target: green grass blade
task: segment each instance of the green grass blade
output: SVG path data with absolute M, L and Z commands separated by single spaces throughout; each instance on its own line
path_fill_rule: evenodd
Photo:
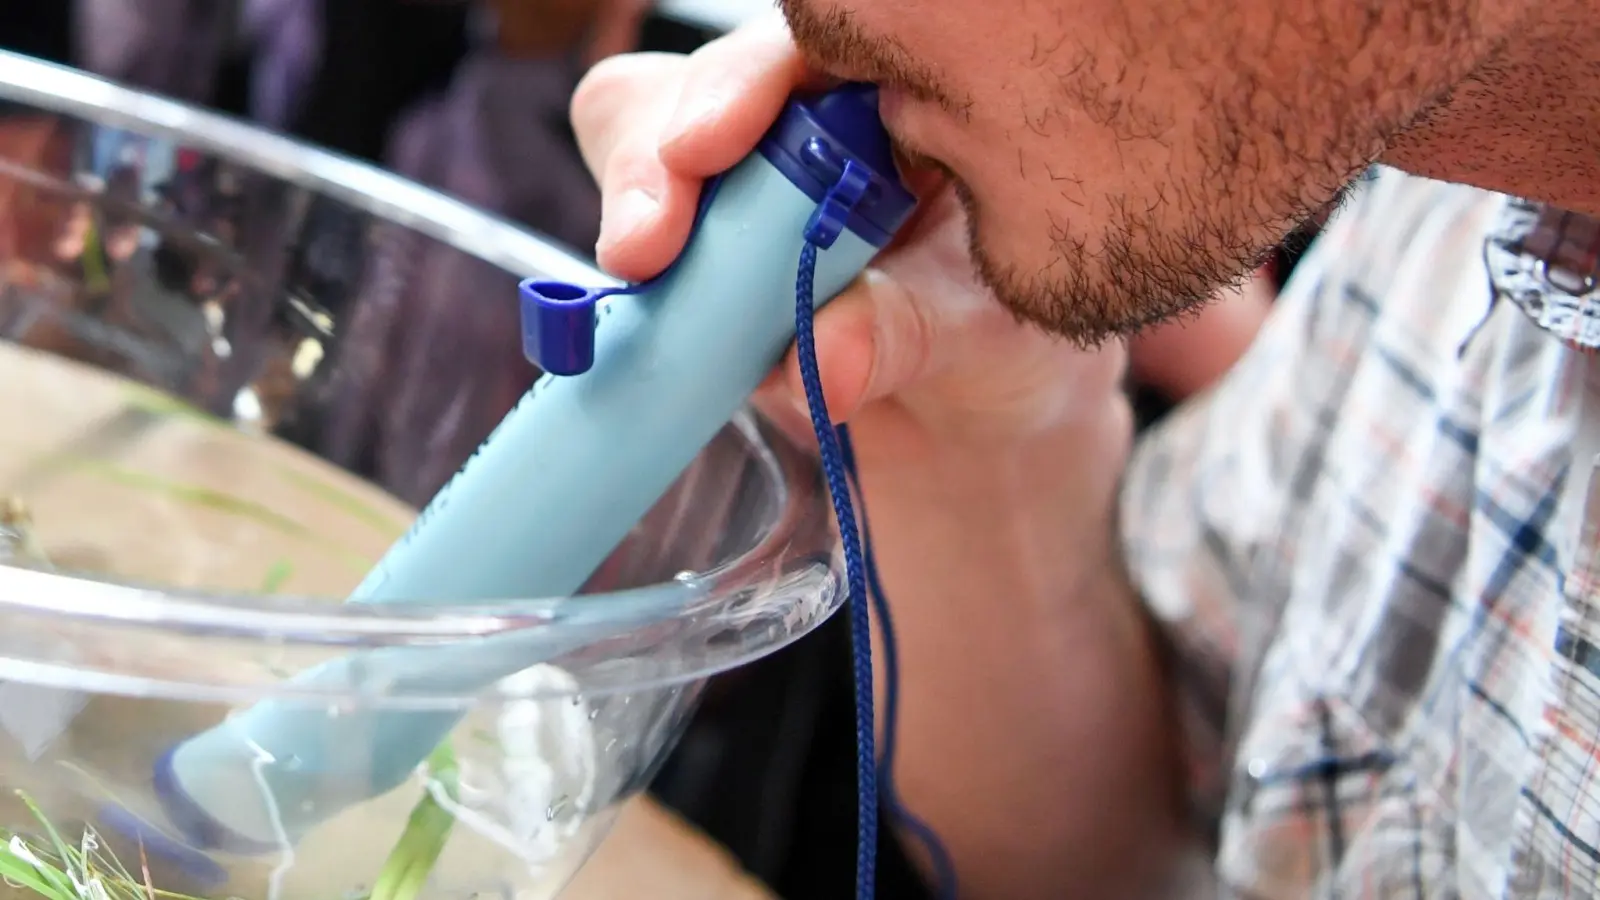
M 172 396 L 140 384 L 133 383 L 124 386 L 124 397 L 129 407 L 153 416 L 190 420 L 198 423 L 215 426 L 226 426 L 224 421 L 202 410 Z
M 63 457 L 57 464 L 122 486 L 163 496 L 174 501 L 237 517 L 301 540 L 307 541 L 351 568 L 364 574 L 372 568 L 370 560 L 324 535 L 319 535 L 295 520 L 278 513 L 261 503 L 207 487 L 132 469 L 105 460 L 81 457 Z
M 292 577 L 294 570 L 293 564 L 287 559 L 279 559 L 272 564 L 267 573 L 259 590 L 263 594 L 276 594 L 288 580 Z
M 109 873 L 113 882 L 120 883 L 130 883 L 138 886 L 142 894 L 143 888 L 140 882 L 109 849 L 100 843 L 100 835 L 95 835 L 96 850 L 86 859 L 86 863 L 98 863 Z
M 368 525 L 384 536 L 397 538 L 405 533 L 407 525 L 380 511 L 352 494 L 286 466 L 278 466 L 279 473 L 296 488 L 333 506 Z
M 83 849 L 70 848 L 33 799 L 24 792 L 16 791 L 17 795 L 50 839 L 53 851 L 42 852 L 19 833 L 0 830 L 0 878 L 47 900 L 84 900 L 74 883 L 75 878 L 87 883 L 96 879 L 111 900 L 202 900 L 194 896 L 158 888 L 134 877 L 92 830 L 85 832 L 94 844 Z M 22 843 L 32 860 L 11 850 L 13 839 Z
M 72 853 L 65 843 L 56 829 L 29 795 L 20 790 L 15 793 L 44 829 L 58 856 L 58 865 L 64 871 L 50 870 L 56 874 L 52 880 L 58 881 L 60 889 L 66 892 L 67 896 L 74 896 L 75 892 L 66 873 L 73 858 Z M 41 874 L 50 877 L 47 873 L 41 872 Z
M 368 900 L 415 900 L 426 885 L 452 831 L 455 820 L 453 814 L 439 802 L 433 790 L 428 790 L 412 810 L 406 826 L 375 881 Z M 458 768 L 451 744 L 447 741 L 436 749 L 426 762 L 430 777 L 450 800 L 456 800 L 458 788 Z
M 4 835 L 7 844 L 0 848 L 0 879 L 18 885 L 43 897 L 64 900 L 73 897 L 69 886 L 63 895 L 61 884 L 68 882 L 64 874 L 56 871 L 45 862 L 44 867 L 56 874 L 53 879 L 47 880 L 35 865 L 11 852 L 9 845 L 10 835 Z
M 85 285 L 90 293 L 99 293 L 109 290 L 111 286 L 104 246 L 98 223 L 91 217 L 84 242 L 84 249 L 80 257 L 80 263 L 83 268 Z

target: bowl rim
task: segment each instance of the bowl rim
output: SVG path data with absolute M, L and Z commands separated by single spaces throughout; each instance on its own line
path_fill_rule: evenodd
M 557 244 L 512 223 L 372 165 L 317 148 L 228 117 L 117 84 L 76 69 L 0 50 L 0 99 L 206 151 L 299 186 L 325 193 L 364 211 L 405 226 L 521 277 L 542 277 L 598 285 L 618 283 Z M 96 627 L 117 626 L 277 642 L 297 646 L 375 647 L 478 638 L 554 623 L 572 598 L 517 598 L 465 605 L 434 601 L 379 606 L 347 604 L 283 596 L 144 588 L 61 574 L 0 566 L 0 612 L 79 621 Z M 716 617 L 740 591 L 774 575 L 805 537 L 825 503 L 809 459 L 747 408 L 731 422 L 779 492 L 779 517 L 714 570 L 692 576 L 700 591 L 679 616 Z M 637 621 L 639 590 L 579 595 L 589 621 L 604 620 L 608 609 Z M 818 590 L 826 590 L 831 574 L 818 574 Z
M 362 605 L 284 596 L 154 589 L 0 565 L 0 619 L 12 625 L 0 633 L 0 679 L 45 689 L 228 704 L 274 701 L 358 702 L 381 709 L 459 710 L 493 702 L 631 693 L 692 683 L 776 652 L 809 633 L 845 602 L 840 553 L 822 497 L 816 463 L 747 408 L 725 429 L 736 432 L 775 488 L 778 514 L 716 565 L 678 580 L 639 588 L 566 597 L 453 604 L 430 602 Z M 143 659 L 106 662 L 82 659 L 81 646 L 111 639 L 121 648 L 136 645 L 142 635 L 159 636 L 210 656 L 253 647 L 314 654 L 310 667 L 371 653 L 447 654 L 479 650 L 502 656 L 507 645 L 539 646 L 541 636 L 564 633 L 562 650 L 528 659 L 557 665 L 575 679 L 571 688 L 513 687 L 498 680 L 475 687 L 317 685 L 302 682 L 294 673 L 237 683 L 207 681 L 203 676 L 154 671 Z M 631 655 L 644 648 L 703 640 L 720 632 L 742 637 L 639 666 Z M 71 645 L 64 658 L 45 647 L 20 654 L 12 648 L 53 642 Z M 621 660 L 595 650 L 619 643 L 625 651 Z M 76 628 L 69 638 L 55 629 Z M 756 634 L 745 627 L 760 619 Z
M 123 625 L 217 638 L 266 639 L 297 646 L 382 648 L 509 635 L 525 629 L 556 625 L 580 607 L 584 623 L 603 626 L 608 619 L 642 625 L 641 606 L 648 608 L 661 585 L 558 597 L 507 598 L 467 604 L 436 600 L 381 604 L 331 603 L 327 598 L 164 588 L 120 583 L 63 573 L 0 565 L 0 615 L 10 612 L 37 617 L 64 618 L 106 625 Z M 803 544 L 821 509 L 821 496 L 798 450 L 767 437 L 775 429 L 761 425 L 752 411 L 745 409 L 723 431 L 734 433 L 774 489 L 778 515 L 754 532 L 749 542 L 702 572 L 685 573 L 674 584 L 683 586 L 669 602 L 685 616 L 715 615 L 727 593 L 755 587 L 763 579 L 775 578 L 787 554 Z
M 570 249 L 506 220 L 368 163 L 313 146 L 237 119 L 154 94 L 122 86 L 84 71 L 0 49 L 0 99 L 150 136 L 168 139 L 181 146 L 205 150 L 290 183 L 324 193 L 354 207 L 416 231 L 523 278 L 537 277 L 605 287 L 619 284 Z

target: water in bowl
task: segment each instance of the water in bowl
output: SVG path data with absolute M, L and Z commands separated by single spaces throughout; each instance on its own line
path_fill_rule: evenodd
M 246 856 L 185 850 L 150 788 L 159 756 L 182 739 L 214 726 L 238 707 L 168 689 L 139 696 L 12 677 L 0 689 L 0 872 L 7 873 L 0 897 L 210 897 L 407 900 L 411 898 L 553 897 L 585 858 L 617 807 L 675 733 L 688 706 L 682 686 L 588 696 L 557 666 L 540 665 L 507 679 L 506 694 L 544 697 L 483 704 L 465 717 L 445 747 L 405 785 L 374 801 L 354 806 L 276 853 Z M 338 602 L 404 528 L 413 512 L 373 487 L 281 441 L 238 429 L 105 371 L 14 345 L 0 344 L 0 409 L 34 426 L 0 435 L 0 563 L 114 582 L 240 594 L 291 592 Z M 56 661 L 117 668 L 128 662 L 180 684 L 269 684 L 308 664 L 288 650 L 257 644 L 197 661 L 188 642 L 147 634 L 121 641 L 81 640 L 55 629 Z M 349 714 L 348 701 L 328 705 L 328 716 Z M 45 638 L 13 632 L 11 642 Z M 62 882 L 66 891 L 38 890 Z
M 787 646 L 840 607 L 842 568 L 814 461 L 751 416 L 734 421 L 593 577 L 595 592 L 668 584 L 687 570 L 697 599 L 682 608 L 634 619 L 620 635 L 593 595 L 558 604 L 604 622 L 592 640 L 516 677 L 547 686 L 573 676 L 583 689 L 546 692 L 539 701 L 482 701 L 449 737 L 447 754 L 384 797 L 351 808 L 275 854 L 209 856 L 222 874 L 165 850 L 155 831 L 141 847 L 106 809 L 164 822 L 149 782 L 158 755 L 249 704 L 234 689 L 273 689 L 292 673 L 348 651 L 249 627 L 230 637 L 195 630 L 198 619 L 261 608 L 263 593 L 341 601 L 412 520 L 415 509 L 339 468 L 362 472 L 413 504 L 425 502 L 533 379 L 516 342 L 515 284 L 524 275 L 605 284 L 600 272 L 547 241 L 396 178 L 209 114 L 0 51 L 0 439 L 0 891 L 21 897 L 410 898 L 551 897 L 593 847 L 619 802 L 647 784 L 709 676 Z M 148 624 L 97 620 L 96 592 L 125 596 L 92 580 L 155 588 L 163 605 L 184 589 L 213 592 L 179 628 L 158 608 Z M 441 823 L 451 826 L 436 864 L 429 857 Z M 25 569 L 79 575 L 67 583 Z M 627 595 L 606 610 L 636 609 Z M 503 694 L 528 696 L 514 678 Z

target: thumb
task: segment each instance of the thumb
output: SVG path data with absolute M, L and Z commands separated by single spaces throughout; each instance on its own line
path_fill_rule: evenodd
M 815 323 L 816 355 L 825 400 L 831 420 L 837 423 L 847 421 L 869 403 L 888 396 L 927 374 L 933 361 L 935 328 L 928 305 L 916 303 L 911 290 L 881 269 L 869 268 L 844 292 L 818 312 Z M 784 363 L 785 379 L 798 407 L 807 408 L 797 346 L 792 347 Z

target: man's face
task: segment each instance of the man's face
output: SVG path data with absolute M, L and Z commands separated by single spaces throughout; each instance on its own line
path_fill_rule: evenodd
M 796 41 L 818 68 L 843 78 L 879 82 L 884 122 L 909 156 L 949 171 L 968 212 L 973 259 L 984 279 L 1019 317 L 1088 344 L 1196 308 L 1222 283 L 1239 276 L 1299 222 L 1325 208 L 1386 143 L 1488 57 L 1508 22 L 1492 20 L 1471 0 L 781 0 Z

